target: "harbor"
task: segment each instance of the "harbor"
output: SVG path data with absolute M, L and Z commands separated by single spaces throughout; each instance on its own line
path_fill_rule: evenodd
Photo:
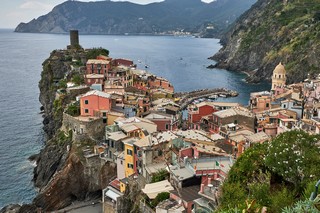
M 195 102 L 195 103 L 203 101 L 206 99 L 209 101 L 213 101 L 217 99 L 219 97 L 227 98 L 228 97 L 234 97 L 238 96 L 239 93 L 237 91 L 229 90 L 225 88 L 215 88 L 213 89 L 206 89 L 196 90 L 188 92 L 183 92 L 175 93 L 174 95 L 175 99 L 180 106 L 182 110 L 186 109 L 186 108 L 190 103 Z

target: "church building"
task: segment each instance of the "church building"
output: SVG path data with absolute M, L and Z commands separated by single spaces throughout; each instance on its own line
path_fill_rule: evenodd
M 274 92 L 275 92 L 277 88 L 283 88 L 286 84 L 286 72 L 285 68 L 282 64 L 281 61 L 276 67 L 273 72 L 272 79 L 272 84 L 271 91 Z

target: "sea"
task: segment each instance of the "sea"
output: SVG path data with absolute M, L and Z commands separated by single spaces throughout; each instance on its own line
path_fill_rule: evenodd
M 49 57 L 51 51 L 57 49 L 65 49 L 70 42 L 67 34 L 46 34 L 14 33 L 12 29 L 0 29 L 0 107 L 1 111 L 0 124 L 0 209 L 6 205 L 13 203 L 23 204 L 30 203 L 37 193 L 32 181 L 35 163 L 28 161 L 28 157 L 39 152 L 44 145 L 45 138 L 42 128 L 42 117 L 39 113 L 40 109 L 38 84 L 44 60 Z M 174 85 L 176 91 L 188 91 L 209 88 L 228 88 L 239 92 L 239 97 L 217 100 L 238 102 L 247 106 L 250 92 L 269 90 L 271 85 L 266 82 L 258 84 L 249 84 L 244 82 L 245 74 L 219 69 L 207 69 L 206 67 L 216 62 L 207 59 L 217 52 L 221 47 L 218 39 L 209 39 L 189 37 L 161 36 L 130 36 L 80 35 L 80 43 L 84 48 L 101 47 L 108 49 L 111 57 L 132 59 L 140 68 L 145 69 L 145 64 L 149 66 L 148 71 L 167 79 Z

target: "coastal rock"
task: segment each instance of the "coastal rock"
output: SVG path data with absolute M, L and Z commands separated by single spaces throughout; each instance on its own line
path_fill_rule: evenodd
M 18 213 L 21 207 L 20 205 L 16 204 L 10 204 L 10 205 L 3 207 L 0 211 L 0 213 Z
M 74 201 L 89 199 L 92 196 L 101 195 L 102 190 L 116 174 L 116 168 L 115 164 L 108 162 L 109 163 L 104 162 L 97 156 L 88 158 L 84 158 L 81 154 L 79 155 L 77 148 L 73 147 L 67 159 L 63 165 L 62 169 L 55 173 L 55 175 L 51 178 L 49 183 L 43 188 L 41 190 L 38 196 L 34 199 L 33 204 L 45 211 L 54 211 L 65 207 L 69 205 Z
M 40 153 L 37 161 L 37 165 L 34 169 L 34 176 L 33 180 L 36 187 L 40 188 L 40 189 L 46 186 L 52 177 L 55 173 L 61 170 L 64 165 L 66 159 L 68 155 L 66 146 L 71 142 L 69 141 L 65 141 L 64 140 L 63 145 L 59 145 L 57 140 L 54 138 L 47 142 L 46 146 L 42 149 Z
M 54 102 L 56 97 L 56 93 L 57 89 L 56 86 L 60 80 L 64 78 L 65 74 L 67 73 L 71 66 L 63 59 L 65 58 L 63 52 L 57 51 L 53 51 L 50 56 L 43 64 L 43 70 L 41 74 L 41 79 L 39 83 L 39 87 L 40 91 L 39 100 L 42 105 L 44 112 L 44 118 L 43 122 L 44 126 L 43 128 L 45 132 L 48 139 L 52 138 L 56 131 L 61 127 L 62 122 L 62 111 L 60 114 L 54 112 Z

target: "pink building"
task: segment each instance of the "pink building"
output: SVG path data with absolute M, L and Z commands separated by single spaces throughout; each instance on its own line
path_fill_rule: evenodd
M 108 71 L 110 68 L 110 62 L 107 60 L 89 59 L 86 64 L 86 74 L 101 74 L 106 75 Z
M 100 91 L 94 90 L 88 92 L 80 97 L 80 110 L 81 116 L 91 116 L 100 117 L 101 115 L 102 114 L 102 116 L 106 116 L 106 114 L 103 114 L 104 113 L 111 110 L 112 106 L 112 102 L 111 95 Z

